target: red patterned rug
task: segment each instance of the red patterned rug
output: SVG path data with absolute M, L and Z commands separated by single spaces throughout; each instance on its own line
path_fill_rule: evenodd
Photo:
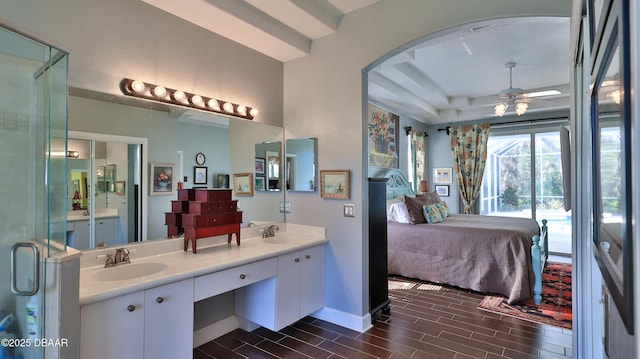
M 540 305 L 535 305 L 532 298 L 521 303 L 513 304 L 508 304 L 505 297 L 489 295 L 484 298 L 478 306 L 479 309 L 519 318 L 524 320 L 551 325 L 564 328 L 571 329 L 572 318 L 571 303 L 571 275 L 572 269 L 571 264 L 548 262 L 543 273 L 543 278 L 542 301 Z

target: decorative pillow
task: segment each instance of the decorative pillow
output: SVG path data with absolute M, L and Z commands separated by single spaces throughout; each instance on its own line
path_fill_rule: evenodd
M 409 216 L 410 222 L 411 224 L 424 223 L 426 222 L 423 212 L 423 207 L 426 203 L 426 199 L 423 197 L 417 197 L 413 198 L 408 196 L 404 196 L 404 202 L 406 206 Z
M 404 199 L 403 197 L 394 197 L 396 198 L 389 199 L 388 198 L 386 202 L 387 210 L 388 212 L 390 208 L 393 204 L 397 203 L 401 203 L 405 200 Z
M 435 204 L 436 206 L 440 211 L 443 219 L 450 216 L 451 214 L 451 212 L 449 208 L 447 203 L 443 201 Z
M 436 192 L 425 192 L 420 194 L 419 194 L 415 197 L 418 198 L 424 198 L 425 203 L 423 204 L 428 204 L 428 205 L 442 202 L 442 200 Z
M 438 209 L 438 204 L 432 204 L 430 205 L 424 205 L 423 208 L 423 213 L 427 223 L 433 224 L 434 223 L 439 223 L 443 221 L 443 218 L 439 208 Z
M 387 220 L 396 222 L 401 223 L 412 223 L 406 206 L 402 201 L 398 203 L 392 203 L 387 212 Z

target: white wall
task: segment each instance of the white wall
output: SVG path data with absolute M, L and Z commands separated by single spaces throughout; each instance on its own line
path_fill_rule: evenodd
M 498 17 L 523 16 L 570 16 L 572 6 L 568 0 L 519 1 L 499 0 L 476 1 L 462 0 L 432 1 L 412 0 L 383 0 L 344 17 L 337 33 L 314 41 L 310 56 L 285 63 L 284 71 L 284 123 L 287 139 L 310 135 L 318 138 L 319 169 L 350 169 L 352 173 L 352 193 L 349 201 L 323 199 L 316 195 L 294 193 L 287 195 L 292 204 L 293 211 L 286 220 L 296 223 L 326 226 L 330 244 L 327 254 L 327 285 L 326 306 L 346 316 L 365 317 L 368 311 L 367 242 L 366 215 L 367 211 L 366 194 L 367 160 L 365 117 L 366 105 L 366 78 L 363 79 L 363 69 L 395 49 L 411 41 L 456 25 Z M 342 217 L 342 205 L 346 202 L 356 203 L 356 218 Z

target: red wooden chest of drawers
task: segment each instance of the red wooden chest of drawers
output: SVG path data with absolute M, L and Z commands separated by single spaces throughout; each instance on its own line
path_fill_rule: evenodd
M 188 250 L 189 241 L 191 242 L 193 254 L 197 252 L 196 242 L 198 238 L 228 234 L 227 242 L 231 243 L 232 235 L 236 233 L 236 243 L 240 246 L 240 224 L 242 220 L 242 211 L 237 211 L 237 200 L 232 200 L 232 189 L 178 189 L 178 201 L 172 201 L 172 212 L 165 214 L 165 223 L 168 227 L 168 233 L 170 237 L 184 233 L 184 251 Z

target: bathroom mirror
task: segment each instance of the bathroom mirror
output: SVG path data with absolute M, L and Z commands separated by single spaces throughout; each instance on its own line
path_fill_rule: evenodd
M 317 186 L 316 177 L 317 143 L 316 138 L 308 137 L 309 138 L 287 139 L 285 143 L 286 163 L 284 176 L 287 190 L 292 191 L 312 192 L 316 190 Z
M 282 168 L 281 147 L 282 141 L 268 141 L 261 143 L 256 143 L 254 152 L 255 160 L 254 182 L 256 183 L 256 190 L 261 191 L 280 191 L 281 188 Z
M 171 212 L 171 201 L 178 199 L 175 194 L 149 196 L 148 163 L 172 163 L 175 167 L 175 178 L 182 180 L 184 188 L 201 187 L 214 188 L 227 186 L 234 173 L 254 172 L 255 143 L 272 143 L 267 150 L 279 153 L 284 137 L 283 127 L 192 110 L 187 111 L 162 104 L 75 88 L 71 88 L 69 99 L 69 122 L 70 142 L 74 132 L 91 133 L 96 135 L 95 139 L 106 142 L 108 155 L 104 157 L 105 175 L 109 172 L 105 166 L 113 164 L 114 184 L 124 182 L 124 193 L 107 191 L 109 210 L 115 206 L 119 208 L 118 245 L 133 241 L 128 229 L 124 234 L 123 223 L 132 223 L 123 218 L 137 212 L 139 216 L 138 224 L 142 227 L 139 240 L 167 238 L 167 227 L 165 223 L 165 212 Z M 238 201 L 238 208 L 243 211 L 243 226 L 248 226 L 252 223 L 284 222 L 284 214 L 279 212 L 279 203 L 284 200 L 282 191 L 269 194 L 265 191 L 251 196 L 234 196 Z M 129 144 L 111 139 L 105 141 L 102 136 L 140 138 L 148 143 L 137 150 L 145 157 L 137 168 L 128 160 Z M 194 166 L 207 167 L 206 184 L 193 184 Z M 70 184 L 69 213 L 83 211 L 72 211 L 75 183 L 71 178 Z M 144 173 L 136 187 L 129 176 L 133 173 Z M 197 153 L 203 153 L 205 162 L 201 165 L 196 162 Z M 77 183 L 82 194 L 82 178 L 80 174 Z M 128 197 L 139 191 L 138 200 Z M 105 190 L 111 189 L 105 177 Z M 277 189 L 279 185 L 276 180 L 272 185 Z M 91 172 L 87 168 L 85 177 Z M 88 205 L 79 204 L 81 208 Z

